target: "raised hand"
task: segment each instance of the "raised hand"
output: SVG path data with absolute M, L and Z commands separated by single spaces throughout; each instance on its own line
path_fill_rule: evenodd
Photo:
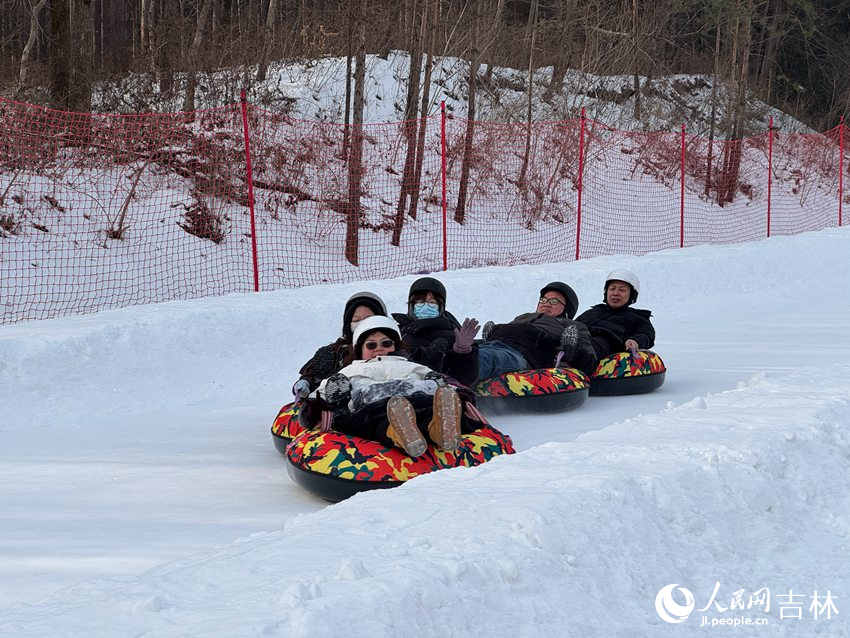
M 454 329 L 455 337 L 455 341 L 452 349 L 459 354 L 465 354 L 471 352 L 473 342 L 480 328 L 479 322 L 473 318 L 466 318 L 460 327 Z

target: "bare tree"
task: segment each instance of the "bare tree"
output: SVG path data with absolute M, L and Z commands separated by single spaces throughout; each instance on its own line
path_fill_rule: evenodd
M 473 153 L 473 144 L 476 110 L 476 90 L 478 83 L 479 58 L 480 54 L 479 43 L 480 0 L 469 0 L 472 7 L 472 17 L 470 55 L 468 78 L 467 119 L 464 143 L 464 149 L 458 195 L 458 199 L 454 218 L 457 223 L 463 224 L 465 219 L 467 197 Z
M 414 172 L 416 164 L 417 136 L 417 124 L 416 116 L 420 90 L 420 81 L 422 66 L 422 44 L 424 37 L 425 19 L 411 20 L 409 68 L 406 104 L 402 126 L 406 142 L 406 155 L 396 210 L 392 240 L 393 245 L 399 245 L 408 200 L 419 196 L 412 189 L 414 182 Z M 414 16 L 422 16 L 421 5 L 425 5 L 423 0 L 409 0 L 411 10 Z
M 42 10 L 45 6 L 48 0 L 38 0 L 37 4 L 33 4 L 31 0 L 29 3 L 31 8 L 30 25 L 28 38 L 21 55 L 19 76 L 18 83 L 18 91 L 23 90 L 27 85 L 30 58 L 32 53 L 33 48 L 38 38 L 39 28 L 39 17 Z
M 427 54 L 420 111 L 420 123 L 418 135 L 413 190 L 417 195 L 410 200 L 408 215 L 415 220 L 417 214 L 418 196 L 420 190 L 426 134 L 431 97 L 430 88 L 433 66 L 433 50 L 435 43 L 438 6 L 439 0 L 427 0 L 425 7 L 425 15 L 423 19 L 428 26 Z
M 256 76 L 256 81 L 265 81 L 267 73 L 271 47 L 274 34 L 274 28 L 277 11 L 277 0 L 269 0 L 265 24 L 262 33 L 261 40 L 260 59 Z
M 521 191 L 525 192 L 526 186 L 526 177 L 531 151 L 532 125 L 533 91 L 533 70 L 534 52 L 537 29 L 537 17 L 539 0 L 532 0 L 531 8 L 529 13 L 528 26 L 528 38 L 529 42 L 528 53 L 528 78 L 525 151 L 518 181 L 518 184 Z
M 183 111 L 189 112 L 195 110 L 195 95 L 197 84 L 197 68 L 199 61 L 201 48 L 204 43 L 207 24 L 211 16 L 214 0 L 204 0 L 198 16 L 194 35 L 188 56 L 186 88 L 183 105 Z
M 348 187 L 349 193 L 347 210 L 346 229 L 345 257 L 352 265 L 359 266 L 359 229 L 362 216 L 361 208 L 363 139 L 365 71 L 366 55 L 366 29 L 365 20 L 366 0 L 359 0 L 355 16 L 355 34 L 357 49 L 354 80 L 354 96 L 352 134 L 348 160 Z

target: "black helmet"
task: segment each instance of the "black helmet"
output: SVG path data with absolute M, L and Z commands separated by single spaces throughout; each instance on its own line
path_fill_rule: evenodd
M 356 293 L 349 298 L 345 305 L 343 316 L 343 320 L 342 335 L 350 342 L 353 337 L 350 324 L 355 311 L 360 306 L 365 306 L 371 309 L 377 316 L 388 316 L 387 309 L 380 297 L 370 292 L 363 291 Z
M 439 281 L 432 277 L 422 277 L 413 282 L 409 290 L 408 299 L 408 313 L 412 315 L 412 309 L 411 300 L 415 294 L 424 294 L 430 292 L 436 297 L 440 304 L 441 314 L 445 307 L 446 297 L 446 290 L 444 285 Z
M 543 287 L 540 292 L 541 298 L 547 291 L 554 291 L 558 292 L 564 296 L 566 301 L 564 312 L 560 316 L 568 316 L 571 320 L 575 317 L 578 307 L 579 301 L 576 293 L 570 286 L 565 283 L 558 281 L 554 281 Z

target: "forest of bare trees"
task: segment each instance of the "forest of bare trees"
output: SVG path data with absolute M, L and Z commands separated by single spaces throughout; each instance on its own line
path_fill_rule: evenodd
M 750 94 L 821 131 L 837 124 L 840 116 L 850 116 L 850 0 L 369 0 L 0 0 L 0 91 L 5 97 L 77 111 L 95 110 L 91 89 L 96 83 L 135 72 L 152 73 L 162 94 L 177 92 L 185 111 L 194 108 L 197 73 L 216 68 L 242 68 L 246 77 L 263 80 L 270 62 L 347 55 L 352 79 L 358 72 L 357 56 L 384 55 L 393 49 L 411 51 L 416 65 L 429 65 L 430 56 L 452 55 L 470 61 L 469 118 L 474 119 L 475 91 L 486 90 L 492 65 L 529 70 L 551 65 L 554 79 L 542 98 L 558 90 L 568 68 L 596 74 L 632 75 L 635 116 L 639 119 L 648 79 L 676 73 L 699 73 L 714 76 L 735 90 L 738 102 Z M 414 115 L 420 87 L 412 87 L 405 115 Z M 146 96 L 135 96 L 135 107 L 143 110 Z M 735 137 L 734 117 L 724 133 Z M 356 99 L 356 81 L 350 89 L 349 105 Z M 417 144 L 415 130 L 409 134 L 411 149 Z M 357 139 L 350 140 L 356 153 Z

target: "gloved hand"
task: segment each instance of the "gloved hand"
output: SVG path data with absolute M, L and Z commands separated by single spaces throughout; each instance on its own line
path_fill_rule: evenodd
M 424 376 L 425 380 L 432 380 L 436 382 L 438 386 L 446 384 L 446 376 L 439 372 L 435 371 L 431 371 Z
M 455 341 L 452 349 L 457 353 L 462 354 L 466 354 L 472 351 L 472 345 L 480 327 L 479 322 L 473 318 L 466 318 L 460 327 L 454 329 L 455 337 Z
M 309 382 L 305 379 L 301 378 L 297 381 L 296 381 L 292 388 L 293 395 L 294 395 L 297 402 L 308 395 L 311 390 Z
M 340 373 L 336 373 L 327 378 L 324 390 L 324 399 L 326 403 L 336 408 L 345 404 L 351 399 L 351 394 L 352 388 L 350 380 L 344 375 Z
M 337 361 L 338 353 L 332 346 L 321 346 L 315 353 L 310 363 L 312 376 L 318 384 L 320 379 L 325 379 L 338 370 L 338 366 Z
M 489 340 L 490 335 L 496 324 L 492 321 L 487 321 L 483 327 L 482 334 L 482 338 L 485 342 Z
M 631 339 L 627 339 L 624 344 L 626 349 L 633 355 L 637 353 L 639 349 L 639 345 L 635 340 Z

